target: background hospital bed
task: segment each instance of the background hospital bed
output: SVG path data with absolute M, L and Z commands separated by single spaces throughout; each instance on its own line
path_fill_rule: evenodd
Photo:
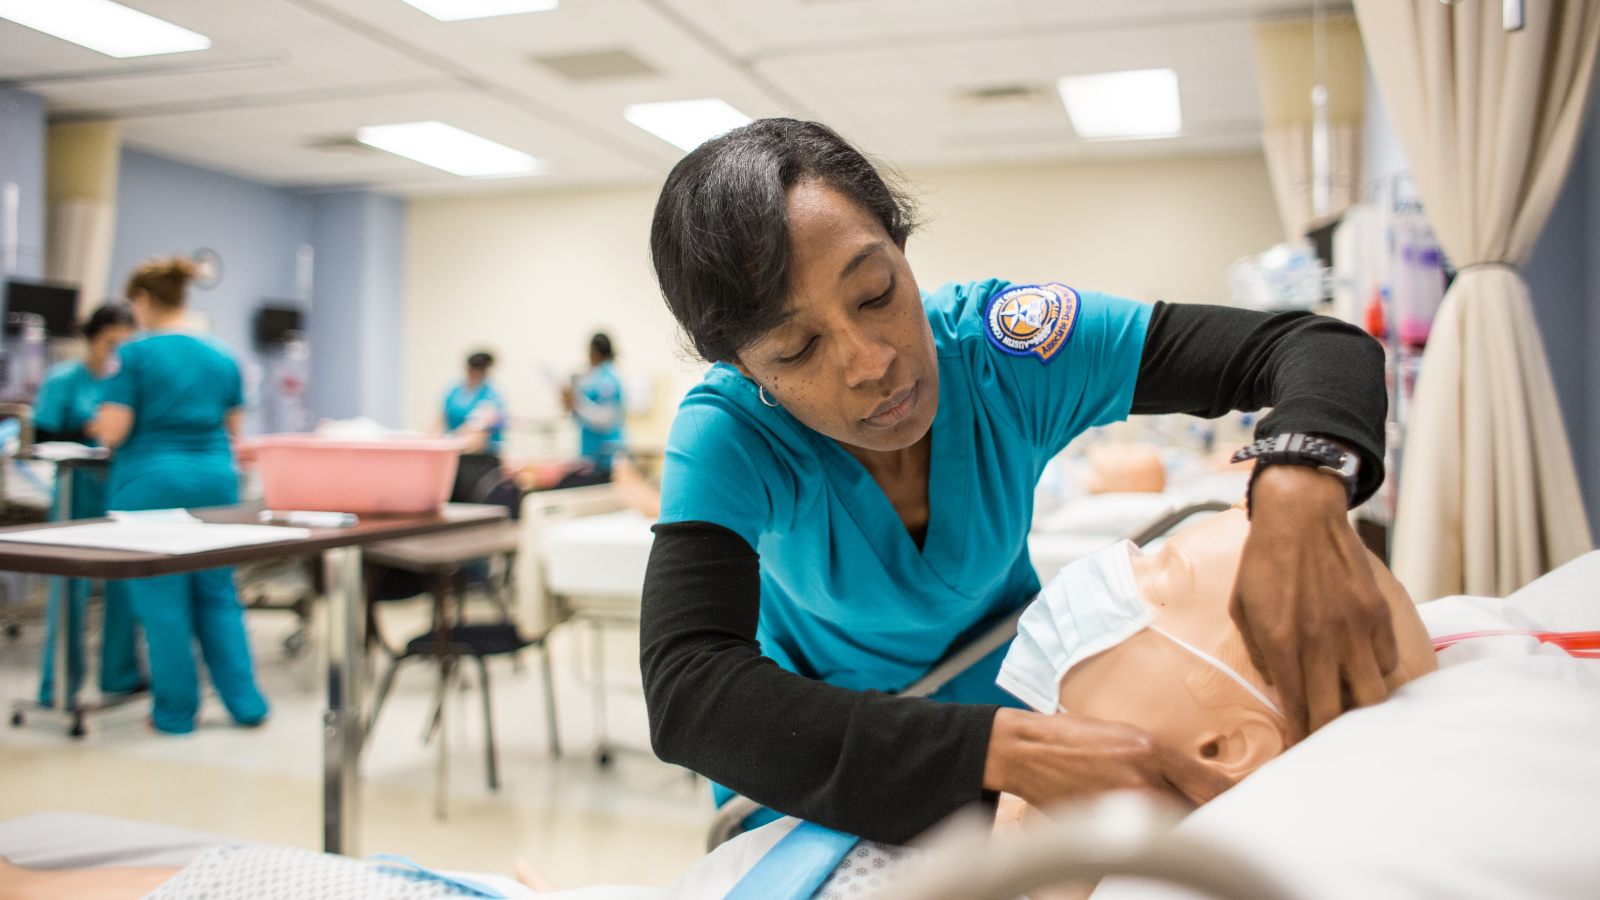
M 919 697 L 930 696 L 959 674 L 988 656 L 1015 636 L 1018 622 L 1025 608 L 1025 604 L 980 636 L 952 652 L 920 679 L 898 693 L 904 696 Z M 1208 501 L 1188 505 L 1162 513 L 1142 526 L 1124 535 L 1136 545 L 1142 547 L 1151 546 L 1189 520 L 1229 509 L 1231 504 L 1218 501 Z M 746 819 L 764 808 L 758 803 L 741 795 L 734 795 L 720 807 L 708 833 L 707 849 L 713 849 L 744 830 Z M 1100 540 L 1085 552 L 1092 552 L 1117 538 Z M 1054 575 L 1053 570 L 1048 577 L 1041 574 L 1041 582 Z

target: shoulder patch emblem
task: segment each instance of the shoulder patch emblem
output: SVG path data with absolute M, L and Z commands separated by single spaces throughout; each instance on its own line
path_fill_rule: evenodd
M 1048 364 L 1064 345 L 1073 332 L 1079 313 L 1079 296 L 1073 289 L 1058 283 L 1013 286 L 991 297 L 985 314 L 987 337 L 996 348 L 1008 354 L 1018 356 L 1036 355 L 1042 363 Z

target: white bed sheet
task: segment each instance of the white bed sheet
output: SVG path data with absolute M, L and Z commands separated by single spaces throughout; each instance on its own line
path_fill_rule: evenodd
M 1441 670 L 1408 685 L 1386 703 L 1342 717 L 1185 821 L 1181 829 L 1232 847 L 1305 897 L 1593 898 L 1600 892 L 1600 848 L 1592 818 L 1600 803 L 1600 661 L 1575 659 L 1525 637 L 1467 641 L 1440 654 Z M 1600 551 L 1579 559 L 1505 600 L 1457 597 L 1426 603 L 1420 608 L 1432 634 L 1500 627 L 1540 627 L 1567 630 L 1600 630 Z M 1093 895 L 1098 900 L 1199 897 L 1168 885 L 1110 879 Z
M 135 866 L 183 867 L 209 849 L 220 846 L 241 846 L 249 843 L 185 829 L 102 816 L 73 813 L 43 813 L 0 822 L 0 854 L 16 865 L 45 869 Z M 668 886 L 596 885 L 536 894 L 495 873 L 453 872 L 495 885 L 512 897 L 537 897 L 546 900 L 695 900 L 723 896 L 774 845 L 799 822 L 788 817 L 732 839 L 695 864 Z

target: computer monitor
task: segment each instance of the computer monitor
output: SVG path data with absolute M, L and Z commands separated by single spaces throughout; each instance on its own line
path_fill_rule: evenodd
M 288 340 L 291 335 L 304 335 L 304 315 L 301 309 L 290 301 L 269 301 L 258 308 L 255 318 L 255 339 L 258 347 L 265 349 L 282 344 Z
M 78 288 L 64 285 L 24 280 L 11 279 L 6 282 L 4 302 L 5 317 L 4 332 L 7 336 L 20 334 L 20 323 L 14 318 L 17 313 L 33 313 L 43 318 L 47 335 L 54 337 L 71 337 L 78 334 L 77 322 Z

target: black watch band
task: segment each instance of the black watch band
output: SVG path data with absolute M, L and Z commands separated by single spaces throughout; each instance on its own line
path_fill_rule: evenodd
M 1339 478 L 1347 490 L 1347 505 L 1353 503 L 1360 463 L 1359 456 L 1334 441 L 1312 435 L 1297 433 L 1286 433 L 1258 440 L 1234 453 L 1232 463 L 1256 460 L 1247 491 L 1247 507 L 1254 507 L 1250 499 L 1256 478 L 1263 469 L 1273 465 L 1283 464 L 1307 466 Z

